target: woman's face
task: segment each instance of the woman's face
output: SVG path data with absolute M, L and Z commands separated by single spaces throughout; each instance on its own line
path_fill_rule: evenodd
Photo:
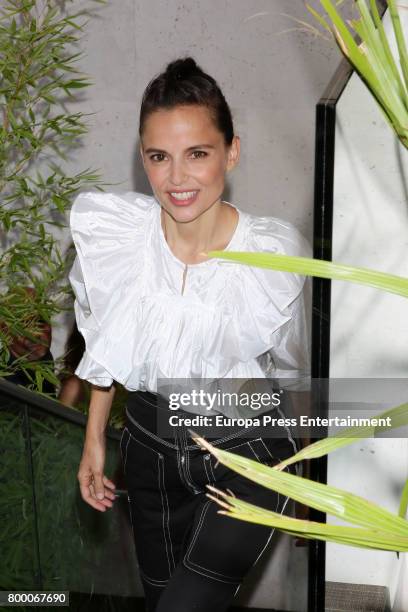
M 225 143 L 223 134 L 216 127 L 208 109 L 204 106 L 189 105 L 176 107 L 170 110 L 158 110 L 149 115 L 145 122 L 140 149 L 145 170 L 155 196 L 164 209 L 178 222 L 189 222 L 194 220 L 220 200 L 224 189 L 226 172 L 235 167 L 239 157 L 239 138 L 235 136 L 229 148 Z

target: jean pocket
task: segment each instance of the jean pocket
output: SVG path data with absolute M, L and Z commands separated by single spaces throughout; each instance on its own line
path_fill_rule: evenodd
M 248 439 L 229 446 L 225 445 L 224 450 L 259 462 L 265 465 L 276 465 L 286 458 L 291 456 L 296 452 L 296 448 L 291 444 L 289 440 L 283 440 L 261 436 L 260 437 Z
M 223 450 L 251 459 L 261 462 L 272 460 L 273 456 L 261 437 L 258 438 L 242 440 L 239 442 L 225 447 Z

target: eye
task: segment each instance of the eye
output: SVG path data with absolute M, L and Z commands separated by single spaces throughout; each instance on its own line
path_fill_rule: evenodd
M 150 156 L 149 159 L 154 162 L 159 162 L 164 160 L 165 156 L 163 153 L 157 153 Z
M 207 157 L 208 154 L 204 151 L 200 150 L 195 150 L 197 151 L 193 151 L 192 154 L 193 159 L 198 159 L 202 158 Z

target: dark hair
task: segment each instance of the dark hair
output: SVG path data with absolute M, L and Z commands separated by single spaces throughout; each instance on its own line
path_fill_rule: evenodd
M 65 354 L 63 363 L 64 371 L 65 369 L 70 373 L 64 373 L 60 378 L 62 381 L 74 374 L 74 372 L 84 354 L 85 348 L 85 341 L 82 335 L 79 331 L 75 320 L 74 321 L 70 333 L 65 345 Z
M 139 122 L 139 135 L 142 136 L 144 125 L 148 116 L 159 109 L 171 109 L 180 105 L 202 105 L 208 108 L 219 131 L 223 134 L 226 145 L 231 145 L 234 135 L 233 122 L 230 109 L 220 88 L 215 80 L 198 66 L 193 58 L 187 57 L 175 60 L 167 65 L 166 70 L 151 80 L 146 88 L 142 99 Z

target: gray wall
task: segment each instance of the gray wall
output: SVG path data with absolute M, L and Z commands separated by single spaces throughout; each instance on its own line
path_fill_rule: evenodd
M 302 26 L 281 13 L 314 23 L 300 0 L 209 0 L 202 2 L 112 0 L 88 25 L 81 46 L 87 56 L 81 61 L 81 68 L 92 76 L 93 87 L 84 93 L 82 102 L 71 107 L 96 114 L 89 118 L 90 132 L 84 139 L 85 146 L 69 164 L 75 171 L 90 166 L 100 168 L 106 182 L 119 183 L 109 189 L 149 191 L 137 153 L 138 110 L 142 93 L 149 80 L 170 61 L 188 53 L 219 82 L 232 109 L 237 133 L 241 136 L 242 155 L 239 167 L 233 173 L 225 197 L 242 209 L 254 213 L 281 217 L 294 222 L 310 241 L 312 234 L 315 105 L 339 62 L 339 54 L 334 44 L 298 29 Z M 248 605 L 301 611 L 306 609 L 304 577 L 306 564 L 305 549 L 299 549 L 286 537 L 279 540 L 280 555 L 256 571 L 261 580 L 252 596 L 253 586 L 247 586 L 241 595 Z M 67 326 L 62 320 L 60 329 L 55 328 L 52 350 L 55 356 L 61 354 Z M 78 2 L 74 5 L 90 6 L 89 2 Z
M 75 161 L 79 168 L 92 164 L 100 168 L 106 181 L 121 183 L 115 188 L 149 191 L 137 154 L 138 109 L 142 93 L 149 80 L 176 57 L 189 54 L 218 80 L 233 111 L 237 132 L 242 138 L 242 156 L 240 164 L 232 176 L 228 198 L 243 209 L 254 213 L 281 216 L 296 223 L 307 237 L 311 238 L 314 152 L 314 121 L 315 105 L 339 62 L 339 54 L 334 44 L 301 30 L 301 25 L 281 13 L 314 23 L 301 0 L 208 0 L 204 3 L 193 0 L 187 2 L 116 0 L 98 11 L 99 16 L 88 24 L 82 45 L 87 57 L 81 61 L 81 68 L 91 75 L 94 85 L 84 96 L 81 110 L 97 113 L 90 120 L 91 130 L 85 141 L 85 147 Z M 89 2 L 78 3 L 89 7 Z

